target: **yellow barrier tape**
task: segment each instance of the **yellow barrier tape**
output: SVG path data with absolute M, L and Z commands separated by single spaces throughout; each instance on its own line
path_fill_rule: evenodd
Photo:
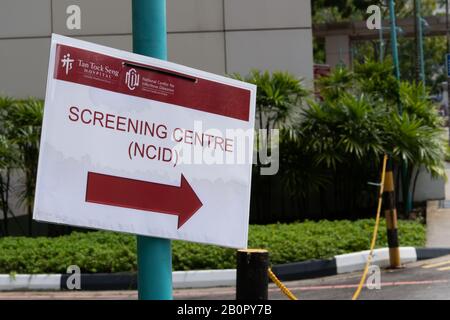
M 381 212 L 382 206 L 382 198 L 384 190 L 384 185 L 386 173 L 386 167 L 388 158 L 387 155 L 384 155 L 383 162 L 381 178 L 381 182 L 379 194 L 378 205 L 377 209 L 375 225 L 374 229 L 370 248 L 370 252 L 365 266 L 364 271 L 357 289 L 353 295 L 352 300 L 358 299 L 362 289 L 367 276 L 368 270 L 373 257 L 373 251 L 376 243 Z
M 268 272 L 269 278 L 274 282 L 287 297 L 291 300 L 298 300 L 296 296 L 278 279 L 271 269 L 270 267 L 268 270 Z

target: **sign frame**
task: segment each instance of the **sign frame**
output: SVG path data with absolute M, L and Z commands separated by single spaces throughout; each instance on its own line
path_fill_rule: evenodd
M 139 235 L 182 240 L 239 248 L 247 247 L 253 149 L 256 90 L 254 85 L 165 61 L 53 34 L 51 41 L 51 46 L 35 201 L 33 218 L 39 221 L 130 233 Z M 107 119 L 114 112 L 117 126 L 118 118 L 133 115 L 152 119 L 167 126 L 167 136 L 175 137 L 175 128 L 195 132 L 193 120 L 198 120 L 208 130 L 218 129 L 219 134 L 215 135 L 216 152 L 227 153 L 227 129 L 252 131 L 247 138 L 249 148 L 245 149 L 246 160 L 244 164 L 178 164 L 162 169 L 165 163 L 148 161 L 145 166 L 139 158 L 133 158 L 124 140 L 136 139 L 134 147 L 143 141 L 140 136 L 131 138 L 120 132 L 108 133 Z M 165 96 L 159 92 L 165 88 L 150 93 L 138 92 L 144 85 L 144 76 L 151 74 L 154 79 L 161 77 L 161 82 L 174 82 L 174 93 Z M 115 60 L 120 60 L 123 67 L 117 74 L 116 78 L 125 83 L 127 87 L 99 79 L 109 72 L 115 77 L 114 68 Z M 191 76 L 199 89 L 184 90 L 181 83 Z M 85 59 L 90 59 L 102 67 L 96 67 L 97 74 L 86 76 L 85 72 L 91 70 L 90 64 L 84 65 Z M 157 197 L 135 198 L 142 192 L 155 192 L 160 191 Z M 102 127 L 96 124 L 96 112 L 106 114 Z M 91 111 L 93 126 L 83 124 L 83 113 L 89 115 Z M 81 177 L 85 172 L 86 178 L 85 189 L 81 190 Z M 117 157 L 109 150 L 117 147 L 121 153 Z M 176 140 L 168 148 L 159 150 L 175 150 Z M 182 199 L 189 198 L 185 204 L 170 199 Z M 180 190 L 185 190 L 189 196 L 180 196 Z M 183 105 L 185 97 L 189 97 L 190 104 Z M 169 76 L 174 77 L 174 81 L 162 81 Z M 121 109 L 117 102 L 123 103 L 128 109 Z M 238 108 L 248 102 L 248 110 Z M 236 151 L 231 141 L 229 150 Z M 79 55 L 85 53 L 86 57 L 76 59 Z M 121 188 L 126 180 L 128 188 Z M 80 168 L 91 168 L 83 173 Z M 176 89 L 183 93 L 177 96 Z M 112 141 L 106 140 L 109 133 Z M 242 97 L 248 97 L 244 104 Z M 211 103 L 215 99 L 221 103 Z M 82 193 L 85 200 L 81 204 Z M 164 74 L 168 70 L 172 75 Z M 185 210 L 181 215 L 178 210 Z M 73 150 L 65 145 L 71 145 Z

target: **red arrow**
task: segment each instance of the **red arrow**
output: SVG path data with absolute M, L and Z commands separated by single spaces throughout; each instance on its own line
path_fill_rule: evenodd
M 181 175 L 181 186 L 174 186 L 120 177 L 96 173 L 88 171 L 86 197 L 86 202 L 115 206 L 174 215 L 178 215 L 178 229 L 197 212 L 203 205 L 192 188 L 183 175 Z

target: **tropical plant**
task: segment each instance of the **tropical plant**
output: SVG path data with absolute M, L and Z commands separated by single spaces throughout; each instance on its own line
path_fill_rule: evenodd
M 403 162 L 402 174 L 403 192 L 403 196 L 405 207 L 405 211 L 409 213 L 414 196 L 417 178 L 421 168 L 425 168 L 433 177 L 445 177 L 445 166 L 446 144 L 443 138 L 442 118 L 439 117 L 437 108 L 424 93 L 424 89 L 422 85 L 411 84 L 406 82 L 401 82 L 399 90 L 400 105 L 402 109 L 391 113 L 391 115 L 385 123 L 386 138 L 388 138 L 387 145 L 390 146 L 390 153 L 395 160 L 398 166 Z
M 428 97 L 422 84 L 418 84 L 403 82 L 399 84 L 392 75 L 392 68 L 390 64 L 370 61 L 365 61 L 364 64 L 356 64 L 354 72 L 339 68 L 328 77 L 320 79 L 318 83 L 323 101 L 310 103 L 303 113 L 302 119 L 298 126 L 300 134 L 308 137 L 309 147 L 315 155 L 315 160 L 319 165 L 324 164 L 328 167 L 338 171 L 348 163 L 358 164 L 364 168 L 364 163 L 371 161 L 377 162 L 385 152 L 390 155 L 398 172 L 402 166 L 402 185 L 404 189 L 403 196 L 406 213 L 410 210 L 409 204 L 413 198 L 419 170 L 423 167 L 435 177 L 445 175 L 444 170 L 445 144 L 442 138 L 442 122 L 437 109 Z
M 398 101 L 398 84 L 397 80 L 394 76 L 393 69 L 393 64 L 391 59 L 386 59 L 382 62 L 372 60 L 365 58 L 362 63 L 355 63 L 353 72 L 354 72 L 355 83 L 354 84 L 358 91 L 370 96 L 382 103 L 387 101 L 387 104 L 396 104 Z
M 43 101 L 35 99 L 14 100 L 3 98 L 1 105 L 0 120 L 2 123 L 2 128 L 0 134 L 0 153 L 4 152 L 4 165 L 3 169 L 4 173 L 0 180 L 0 190 L 3 193 L 2 198 L 3 203 L 2 208 L 4 215 L 11 211 L 8 204 L 10 185 L 10 177 L 11 171 L 17 169 L 23 172 L 24 177 L 19 186 L 17 186 L 21 199 L 25 205 L 27 210 L 29 221 L 28 234 L 32 235 L 32 216 L 36 178 L 40 136 L 43 113 Z
M 253 70 L 246 77 L 236 74 L 232 75 L 234 78 L 251 83 L 257 86 L 256 109 L 256 113 L 257 127 L 263 130 L 258 132 L 256 139 L 256 146 L 258 150 L 267 152 L 267 154 L 272 153 L 271 147 L 272 129 L 281 129 L 282 132 L 288 132 L 282 128 L 287 127 L 295 121 L 296 116 L 299 112 L 300 106 L 308 96 L 309 92 L 303 84 L 301 79 L 292 74 L 287 72 L 277 71 L 271 73 L 267 71 L 263 72 L 257 70 Z M 252 193 L 258 198 L 253 197 L 253 203 L 259 213 L 257 221 L 269 221 L 274 217 L 270 217 L 271 200 L 273 197 L 274 182 L 270 176 L 262 176 L 260 167 L 266 165 L 259 152 L 257 154 L 258 160 L 253 172 L 253 184 Z M 283 177 L 290 176 L 284 181 L 289 181 L 289 184 L 299 183 L 298 176 L 298 163 L 294 166 L 283 164 L 285 160 L 292 165 L 293 160 L 296 155 L 290 154 L 294 157 L 286 157 L 289 153 L 284 151 L 281 155 L 281 169 L 286 171 L 288 175 L 283 174 Z M 297 144 L 285 135 L 281 134 L 281 147 L 286 151 L 285 146 L 291 144 Z M 315 180 L 308 180 L 312 182 Z
M 279 89 L 281 81 L 270 82 L 274 79 L 269 73 L 253 71 L 251 75 L 243 80 L 258 84 L 257 107 L 260 121 L 268 120 L 277 125 L 259 125 L 263 128 L 280 127 L 280 170 L 278 179 L 253 175 L 253 198 L 258 198 L 266 204 L 259 204 L 257 210 L 266 212 L 271 210 L 272 193 L 271 186 L 283 181 L 283 198 L 287 195 L 296 203 L 295 207 L 307 212 L 311 199 L 319 199 L 321 210 L 344 213 L 345 217 L 361 208 L 371 208 L 376 202 L 376 191 L 366 182 L 379 180 L 380 161 L 384 154 L 389 154 L 397 177 L 401 171 L 405 212 L 409 213 L 409 204 L 413 199 L 419 171 L 423 168 L 435 177 L 444 175 L 444 158 L 447 150 L 442 139 L 441 118 L 421 84 L 399 83 L 393 75 L 392 64 L 387 60 L 383 62 L 365 60 L 360 64 L 355 64 L 353 72 L 343 67 L 335 68 L 330 75 L 319 79 L 315 85 L 321 99 L 312 100 L 303 95 L 303 90 Z M 265 222 L 278 221 L 265 212 L 262 217 Z M 287 88 L 295 88 L 289 80 Z M 401 182 L 396 178 L 396 190 Z M 290 96 L 290 92 L 297 92 L 297 96 Z
M 233 77 L 253 84 L 257 86 L 257 90 L 256 111 L 260 129 L 265 129 L 270 130 L 285 124 L 292 116 L 298 110 L 298 106 L 302 103 L 303 99 L 307 97 L 309 93 L 302 84 L 302 80 L 290 73 L 278 71 L 271 73 L 267 71 L 263 72 L 256 70 L 252 70 L 250 74 L 244 78 L 238 74 L 234 74 Z
M 0 128 L 0 206 L 3 213 L 3 221 L 2 227 L 4 236 L 9 234 L 9 216 L 12 212 L 9 203 L 11 187 L 10 183 L 11 179 L 11 170 L 14 166 L 16 162 L 17 156 L 16 148 L 13 147 L 9 137 L 8 126 L 2 121 L 3 125 Z M 0 120 L 4 119 L 9 110 L 13 104 L 13 100 L 7 97 L 0 97 Z
M 338 66 L 329 75 L 325 77 L 321 77 L 316 81 L 316 85 L 321 97 L 326 100 L 330 100 L 337 99 L 343 93 L 347 93 L 353 89 L 354 81 L 354 74 L 346 68 L 342 66 Z
M 311 102 L 308 108 L 304 108 L 302 117 L 298 126 L 299 134 L 309 142 L 307 148 L 310 152 L 314 154 L 314 159 L 317 164 L 321 165 L 323 164 L 330 168 L 335 169 L 338 165 L 349 161 L 363 163 L 370 159 L 377 160 L 383 151 L 382 142 L 382 134 L 381 125 L 386 112 L 383 108 L 376 104 L 372 103 L 370 99 L 363 95 L 356 97 L 350 94 L 344 92 L 339 94 L 337 99 L 327 99 L 323 102 Z

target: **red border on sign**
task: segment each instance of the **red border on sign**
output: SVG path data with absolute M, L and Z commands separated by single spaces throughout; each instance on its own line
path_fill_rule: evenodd
M 142 63 L 124 60 L 95 52 L 69 46 L 57 44 L 54 77 L 56 79 L 129 95 L 176 105 L 187 108 L 245 121 L 249 121 L 251 91 L 249 90 L 213 81 Z

